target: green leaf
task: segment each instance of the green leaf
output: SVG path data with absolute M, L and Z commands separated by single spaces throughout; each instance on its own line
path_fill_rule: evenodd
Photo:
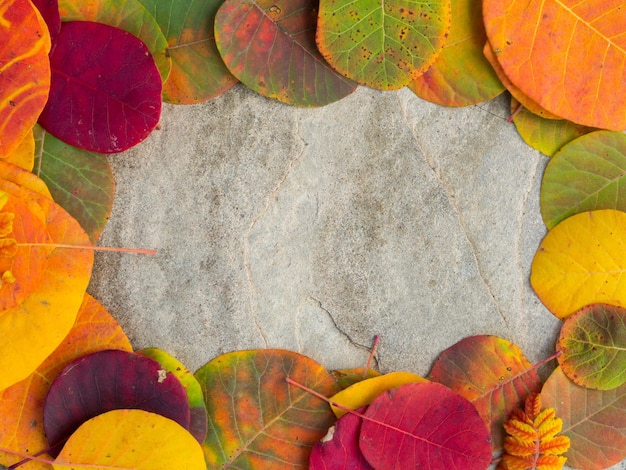
M 409 88 L 421 98 L 439 104 L 449 106 L 465 106 L 489 100 L 501 94 L 505 89 L 492 67 L 483 54 L 483 48 L 487 40 L 482 17 L 482 0 L 451 0 L 452 21 L 449 35 L 441 53 L 426 72 L 409 83 Z
M 316 15 L 316 3 L 309 0 L 225 0 L 216 17 L 215 31 L 217 46 L 226 64 L 233 74 L 248 87 L 265 96 L 298 106 L 322 106 L 341 99 L 354 91 L 356 84 L 335 72 L 326 62 L 318 51 L 315 43 Z
M 225 66 L 219 54 L 215 43 L 214 30 L 215 15 L 223 0 L 139 0 L 154 17 L 165 35 L 168 45 L 167 53 L 172 61 L 172 69 L 169 77 L 163 86 L 163 99 L 167 102 L 177 104 L 191 104 L 201 102 L 216 97 L 228 90 L 237 82 Z
M 623 188 L 626 181 L 626 134 L 610 131 L 598 131 L 583 136 L 564 146 L 552 159 L 546 168 L 543 179 L 540 197 L 541 213 L 546 226 L 550 229 L 566 218 L 582 212 L 603 209 L 614 209 L 626 212 L 626 194 Z
M 325 369 L 311 359 L 293 352 L 280 350 L 253 350 L 233 352 L 217 357 L 195 373 L 202 387 L 209 417 L 209 433 L 203 446 L 208 468 L 233 468 L 251 470 L 270 468 L 274 470 L 306 468 L 312 446 L 323 437 L 335 419 L 327 403 L 309 393 L 287 383 L 287 376 L 327 397 L 339 392 L 340 388 Z
M 34 130 L 36 143 L 35 162 L 34 173 L 45 181 L 55 201 L 77 220 L 81 226 L 88 234 L 92 242 L 97 241 L 109 218 L 113 204 L 114 192 L 114 178 L 106 155 L 99 154 L 76 148 L 61 141 L 53 136 L 37 125 Z
M 589 388 L 607 390 L 618 387 L 626 382 L 626 308 L 604 304 L 594 304 L 581 309 L 569 317 L 563 324 L 556 348 L 562 351 L 558 361 L 564 373 L 573 381 L 579 385 Z
M 450 0 L 432 0 L 428 2 L 413 0 L 391 0 L 383 2 L 372 0 L 349 1 L 343 0 L 320 0 L 317 39 L 318 48 L 331 66 L 344 75 L 360 83 L 377 89 L 390 90 L 403 87 L 430 67 L 442 50 L 450 28 Z

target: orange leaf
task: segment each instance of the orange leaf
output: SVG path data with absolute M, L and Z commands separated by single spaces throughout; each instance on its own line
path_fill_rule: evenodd
M 0 3 L 0 159 L 12 153 L 31 130 L 45 105 L 50 87 L 50 66 L 48 55 L 50 48 L 50 38 L 47 26 L 38 11 L 29 0 L 8 0 Z
M 484 0 L 483 13 L 488 39 L 504 72 L 513 84 L 531 99 L 553 114 L 584 125 L 622 131 L 626 127 L 626 82 L 623 78 L 626 72 L 626 16 L 623 9 L 623 0 L 546 0 L 542 1 L 520 0 Z

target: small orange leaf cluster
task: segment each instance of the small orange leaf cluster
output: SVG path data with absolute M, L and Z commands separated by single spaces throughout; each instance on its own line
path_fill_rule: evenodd
M 562 420 L 556 417 L 556 411 L 552 408 L 541 410 L 541 396 L 535 393 L 529 395 L 526 400 L 524 412 L 520 409 L 514 411 L 509 419 L 503 426 L 509 435 L 505 438 L 504 445 L 505 452 L 502 458 L 499 468 L 506 470 L 527 470 L 531 469 L 552 470 L 557 470 L 562 468 L 568 458 L 560 456 L 570 448 L 570 438 L 564 435 L 556 436 L 562 431 Z

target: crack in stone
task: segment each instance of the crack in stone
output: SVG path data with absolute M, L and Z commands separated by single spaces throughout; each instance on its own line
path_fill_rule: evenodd
M 398 106 L 406 124 L 411 133 L 418 148 L 424 157 L 424 160 L 430 169 L 440 185 L 446 193 L 449 202 L 456 216 L 464 237 L 470 248 L 477 271 L 490 296 L 497 311 L 507 329 L 511 329 L 508 320 L 502 311 L 493 291 L 488 281 L 483 274 L 475 245 L 468 235 L 468 231 L 465 226 L 463 217 L 456 200 L 454 190 L 446 183 L 437 167 L 428 156 L 420 142 L 420 140 L 414 128 L 410 123 L 406 110 L 402 104 L 399 96 L 399 92 L 395 93 Z
M 250 295 L 250 312 L 256 327 L 267 349 L 269 346 L 269 342 L 258 319 L 257 314 L 258 303 L 257 298 L 257 292 L 252 275 L 252 271 L 250 263 L 250 247 L 249 238 L 254 228 L 261 219 L 266 216 L 270 209 L 272 201 L 276 199 L 278 193 L 291 173 L 294 166 L 302 157 L 306 148 L 306 142 L 300 133 L 299 126 L 299 120 L 296 118 L 294 128 L 295 134 L 302 143 L 302 147 L 295 157 L 290 160 L 285 171 L 277 183 L 266 197 L 264 205 L 260 212 L 254 217 L 244 234 L 243 239 L 243 262 L 246 273 Z

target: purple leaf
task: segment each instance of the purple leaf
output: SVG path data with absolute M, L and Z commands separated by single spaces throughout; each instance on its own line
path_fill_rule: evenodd
M 51 38 L 54 42 L 60 31 L 61 25 L 61 21 L 58 4 L 58 0 L 31 0 L 34 6 L 39 10 L 48 27 Z

